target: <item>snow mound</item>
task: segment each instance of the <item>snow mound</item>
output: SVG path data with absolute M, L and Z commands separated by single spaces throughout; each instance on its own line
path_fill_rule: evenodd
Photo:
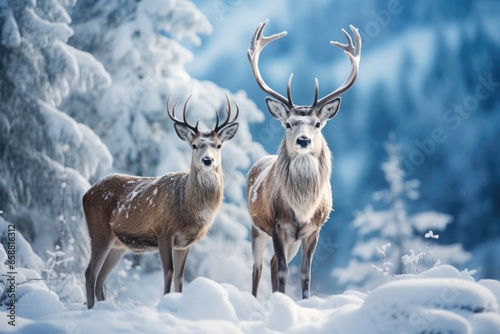
M 60 301 L 52 294 L 46 291 L 42 290 L 34 290 L 21 297 L 17 303 L 17 308 L 16 310 L 18 315 L 30 319 L 37 319 L 61 313 L 64 311 L 64 307 Z
M 477 283 L 489 289 L 495 295 L 497 302 L 498 305 L 500 305 L 500 281 L 491 279 L 485 279 L 481 280 Z
M 474 278 L 471 276 L 471 272 L 467 271 L 460 271 L 456 268 L 450 265 L 438 265 L 440 266 L 433 267 L 419 274 L 403 274 L 395 276 L 395 280 L 413 279 L 428 278 L 450 278 L 463 279 L 468 280 L 473 282 Z
M 462 333 L 470 332 L 470 325 L 467 319 L 475 314 L 484 313 L 498 313 L 498 307 L 495 297 L 491 291 L 481 285 L 462 279 L 438 279 L 430 278 L 413 280 L 395 281 L 381 286 L 369 294 L 362 307 L 362 311 L 366 313 L 375 327 L 382 332 L 392 331 L 401 332 L 409 329 L 414 333 L 427 332 L 439 332 Z
M 157 307 L 161 311 L 166 311 L 182 318 L 196 320 L 214 319 L 219 320 L 225 320 L 235 322 L 237 318 L 235 309 L 229 299 L 228 291 L 218 284 L 213 281 L 203 277 L 199 277 L 192 281 L 184 293 L 172 293 L 164 296 Z

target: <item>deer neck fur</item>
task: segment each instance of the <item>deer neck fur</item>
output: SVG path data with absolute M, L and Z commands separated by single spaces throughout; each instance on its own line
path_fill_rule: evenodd
M 276 168 L 277 176 L 276 180 L 278 183 L 274 189 L 280 189 L 281 196 L 283 201 L 288 204 L 295 214 L 297 220 L 303 223 L 308 223 L 314 214 L 323 198 L 324 189 L 328 184 L 331 172 L 331 153 L 327 146 L 326 141 L 322 138 L 322 144 L 320 150 L 306 154 L 291 154 L 287 149 L 285 140 L 280 146 L 276 164 Z
M 222 170 L 220 166 L 216 167 L 211 170 L 203 170 L 197 169 L 192 163 L 190 172 L 187 176 L 185 191 L 185 200 L 187 205 L 193 213 L 196 212 L 199 216 L 196 220 L 202 223 L 210 223 L 222 201 L 223 193 L 223 187 Z

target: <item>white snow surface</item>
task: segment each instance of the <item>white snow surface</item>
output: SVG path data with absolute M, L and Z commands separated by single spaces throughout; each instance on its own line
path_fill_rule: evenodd
M 163 283 L 163 274 L 160 270 L 148 274 L 126 275 L 120 280 L 108 283 L 108 297 L 121 288 L 127 286 L 126 292 L 96 304 L 93 310 L 87 310 L 84 300 L 83 283 L 74 282 L 56 294 L 47 284 L 58 290 L 57 277 L 50 282 L 40 276 L 41 261 L 20 233 L 16 233 L 16 282 L 15 327 L 9 324 L 11 312 L 6 308 L 11 299 L 5 289 L 12 270 L 7 261 L 8 253 L 1 243 L 0 250 L 0 293 L 2 297 L 0 307 L 0 333 L 232 333 L 385 333 L 500 333 L 500 281 L 494 280 L 475 281 L 470 271 L 461 271 L 450 265 L 437 266 L 417 275 L 410 274 L 400 275 L 368 292 L 348 290 L 341 294 L 326 296 L 313 296 L 306 300 L 295 300 L 288 295 L 277 293 L 270 294 L 261 290 L 258 300 L 254 298 L 247 288 L 238 289 L 234 284 L 220 283 L 224 278 L 219 277 L 214 280 L 200 275 L 185 285 L 184 292 L 162 295 Z M 235 267 L 226 259 L 221 258 L 219 262 L 226 263 L 225 278 L 232 275 L 234 281 L 242 281 L 241 274 L 230 269 Z M 6 238 L 8 223 L 0 215 L 0 238 Z M 289 277 L 288 292 L 294 290 L 293 277 Z M 251 268 L 251 263 L 243 261 L 239 266 Z M 251 276 L 249 270 L 246 275 L 249 281 Z M 291 271 L 291 276 L 298 273 Z
M 475 282 L 468 273 L 461 272 L 451 266 L 443 265 L 431 269 L 419 275 L 402 275 L 368 293 L 346 291 L 342 294 L 323 297 L 313 296 L 306 300 L 295 301 L 287 295 L 276 293 L 256 299 L 247 291 L 241 291 L 231 284 L 221 284 L 204 277 L 198 277 L 186 285 L 183 293 L 173 293 L 161 296 L 161 275 L 157 273 L 141 277 L 134 289 L 136 296 L 130 293 L 128 301 L 99 301 L 92 310 L 87 310 L 85 305 L 77 303 L 64 306 L 54 294 L 38 289 L 26 293 L 17 301 L 16 327 L 8 325 L 6 318 L 6 306 L 0 307 L 0 333 L 51 333 L 68 332 L 89 333 L 93 332 L 112 333 L 290 333 L 477 333 L 500 333 L 500 316 L 498 304 L 500 297 L 500 282 L 493 280 Z

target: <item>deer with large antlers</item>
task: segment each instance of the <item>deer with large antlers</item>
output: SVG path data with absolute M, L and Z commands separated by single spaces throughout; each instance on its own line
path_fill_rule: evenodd
M 239 114 L 239 108 L 236 102 L 236 116 L 231 120 L 231 102 L 226 94 L 227 104 L 226 108 L 227 119 L 219 125 L 219 115 L 216 109 L 216 125 L 212 131 L 203 132 L 198 129 L 198 121 L 194 127 L 186 119 L 187 104 L 191 96 L 185 101 L 182 121 L 175 117 L 176 103 L 170 111 L 170 96 L 167 102 L 167 111 L 179 138 L 187 142 L 192 149 L 191 167 L 189 172 L 173 172 L 157 177 L 143 177 L 115 174 L 105 177 L 92 186 L 83 197 L 83 206 L 91 242 L 91 258 L 85 273 L 86 283 L 87 307 L 92 309 L 96 297 L 98 301 L 105 300 L 104 283 L 108 275 L 116 266 L 124 254 L 128 250 L 138 253 L 159 252 L 164 272 L 164 293 L 169 293 L 173 277 L 176 292 L 182 292 L 184 269 L 187 256 L 193 243 L 203 238 L 212 224 L 223 197 L 223 180 L 221 164 L 221 150 L 223 143 L 232 138 L 238 129 L 237 119 Z
M 267 107 L 271 115 L 280 121 L 285 130 L 285 136 L 278 150 L 278 155 L 267 156 L 258 161 L 249 172 L 247 180 L 247 201 L 252 222 L 252 249 L 254 261 L 252 280 L 252 293 L 256 298 L 261 275 L 263 255 L 269 236 L 272 238 L 274 253 L 270 263 L 271 271 L 272 290 L 284 293 L 288 275 L 288 263 L 296 254 L 300 243 L 302 258 L 300 273 L 302 295 L 304 299 L 309 297 L 310 289 L 311 263 L 318 241 L 320 229 L 328 218 L 332 207 L 332 197 L 330 184 L 331 164 L 331 153 L 321 132 L 327 121 L 333 118 L 339 110 L 341 100 L 340 96 L 354 84 L 358 74 L 361 46 L 361 38 L 356 28 L 350 26 L 355 38 L 354 44 L 348 32 L 342 30 L 348 41 L 346 45 L 335 42 L 330 43 L 342 49 L 349 58 L 352 68 L 348 77 L 338 89 L 318 100 L 319 90 L 318 80 L 315 78 L 315 96 L 312 106 L 294 105 L 292 98 L 291 89 L 292 73 L 287 83 L 287 99 L 269 87 L 262 78 L 258 66 L 260 52 L 268 44 L 284 36 L 286 31 L 268 37 L 262 36 L 268 20 L 259 25 L 252 39 L 248 55 L 252 70 L 258 84 L 262 90 L 271 96 L 266 98 Z

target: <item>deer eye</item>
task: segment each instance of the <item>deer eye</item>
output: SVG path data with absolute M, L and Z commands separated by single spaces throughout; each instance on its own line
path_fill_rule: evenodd
M 220 145 L 219 143 L 216 148 L 219 149 L 222 147 L 221 143 Z
M 320 128 L 321 124 L 320 122 L 317 122 L 315 125 L 316 128 Z
M 194 143 L 192 146 L 193 149 L 197 149 L 197 147 Z
M 287 122 L 286 124 L 285 124 L 287 129 L 291 129 L 291 124 Z

